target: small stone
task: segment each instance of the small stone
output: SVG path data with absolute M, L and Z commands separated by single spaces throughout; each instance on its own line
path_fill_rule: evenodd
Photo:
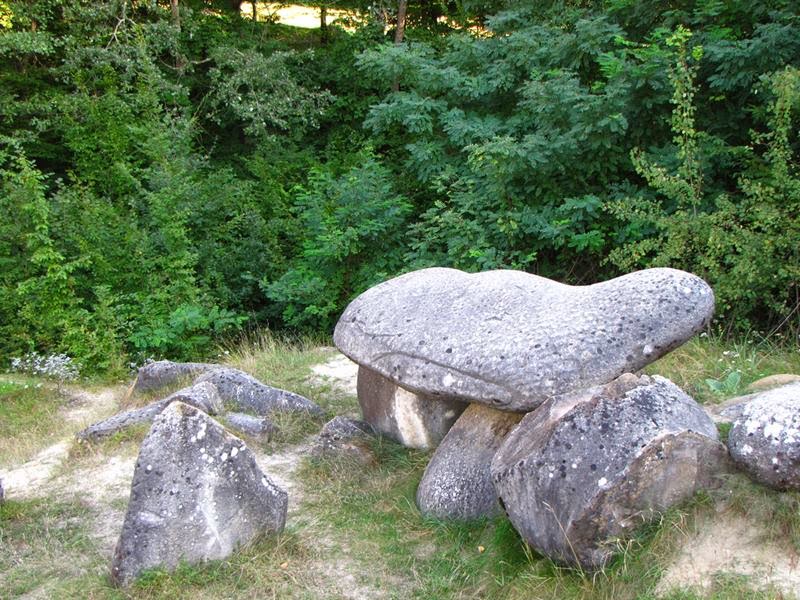
M 736 464 L 755 480 L 777 490 L 800 490 L 800 381 L 760 393 L 743 405 L 729 432 L 728 443 L 731 456 Z
M 502 270 L 468 274 L 454 269 L 430 268 L 405 274 L 369 289 L 351 302 L 338 321 L 333 337 L 338 348 L 351 359 L 417 395 L 473 401 L 511 412 L 529 412 L 549 397 L 609 381 L 627 371 L 637 371 L 688 340 L 711 320 L 715 303 L 712 289 L 701 279 L 686 272 L 663 268 L 640 271 L 590 286 L 570 286 L 520 271 Z
M 265 417 L 258 417 L 246 414 L 233 412 L 225 415 L 225 422 L 228 427 L 236 431 L 250 436 L 262 442 L 269 442 L 277 429 L 273 422 Z
M 619 545 L 618 539 L 627 537 L 636 526 L 702 490 L 718 485 L 717 475 L 728 469 L 726 448 L 718 441 L 716 427 L 698 404 L 673 383 L 663 378 L 626 374 L 608 384 L 550 399 L 524 418 L 507 437 L 492 461 L 491 470 L 495 487 L 511 521 L 526 542 L 555 561 L 592 570 L 601 568 Z
M 348 456 L 364 463 L 374 462 L 375 458 L 369 444 L 375 433 L 372 427 L 367 422 L 342 416 L 337 416 L 324 425 L 311 451 L 312 457 L 317 458 L 336 456 Z
M 203 373 L 196 379 L 195 383 L 208 382 L 215 385 L 223 401 L 234 406 L 238 409 L 262 415 L 268 415 L 273 412 L 304 412 L 317 416 L 324 414 L 323 410 L 314 402 L 298 394 L 266 385 L 245 372 L 232 368 L 220 367 Z
M 436 447 L 466 407 L 467 403 L 449 399 L 441 400 L 412 393 L 400 387 L 374 371 L 362 366 L 358 370 L 357 395 L 364 419 L 378 433 L 386 436 L 410 448 L 425 449 Z
M 491 517 L 501 513 L 490 471 L 491 461 L 506 436 L 522 420 L 522 415 L 498 410 L 476 403 L 466 409 L 448 432 L 434 453 L 424 473 L 416 495 L 417 504 L 422 514 L 442 519 L 470 520 L 482 517 Z
M 259 468 L 252 453 L 243 443 L 205 413 L 181 402 L 173 402 L 157 417 L 142 444 L 134 473 L 129 504 L 112 563 L 112 579 L 120 586 L 128 586 L 145 570 L 158 567 L 172 570 L 182 561 L 194 563 L 227 558 L 237 547 L 248 543 L 263 534 L 276 534 L 284 529 L 287 506 L 287 494 L 270 480 Z M 230 477 L 229 462 L 204 460 L 203 456 L 219 452 L 237 456 L 235 477 Z M 204 431 L 202 453 L 197 449 L 199 431 Z

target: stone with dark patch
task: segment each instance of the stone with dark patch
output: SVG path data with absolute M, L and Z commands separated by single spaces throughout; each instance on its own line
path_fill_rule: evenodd
M 434 453 L 421 480 L 416 497 L 418 507 L 423 515 L 444 519 L 466 520 L 494 516 L 502 512 L 491 477 L 490 466 L 493 457 L 507 435 L 522 420 L 522 415 L 494 409 L 487 406 L 475 403 L 466 409 L 448 432 Z
M 180 401 L 195 407 L 211 415 L 216 415 L 225 408 L 214 384 L 202 382 L 182 389 L 161 400 L 156 401 L 145 406 L 121 412 L 97 423 L 91 425 L 76 434 L 77 439 L 83 441 L 96 441 L 140 424 L 152 422 L 170 403 Z
M 590 286 L 570 286 L 519 271 L 506 270 L 469 274 L 454 269 L 432 268 L 408 273 L 367 290 L 348 305 L 336 326 L 333 340 L 341 351 L 356 362 L 375 371 L 400 386 L 417 394 L 481 402 L 499 409 L 520 412 L 531 411 L 548 397 L 610 381 L 624 372 L 638 370 L 686 341 L 710 322 L 714 306 L 713 290 L 701 279 L 686 272 L 663 268 L 640 271 Z
M 427 449 L 436 447 L 467 406 L 467 403 L 451 399 L 438 399 L 410 392 L 398 386 L 381 375 L 360 365 L 357 380 L 357 395 L 364 419 L 376 432 L 395 440 L 407 447 L 421 449 Z
M 153 391 L 185 381 L 197 376 L 201 373 L 219 367 L 219 365 L 204 363 L 189 362 L 185 363 L 163 360 L 146 364 L 139 368 L 133 387 L 133 392 L 146 392 Z
M 332 457 L 349 457 L 365 463 L 372 463 L 375 459 L 370 443 L 375 433 L 372 427 L 367 422 L 342 416 L 336 416 L 324 425 L 311 451 L 311 455 L 315 458 Z
M 225 425 L 237 432 L 245 434 L 263 442 L 269 442 L 277 430 L 275 425 L 268 417 L 250 415 L 242 413 L 231 412 L 224 416 Z
M 240 439 L 228 433 L 221 425 L 201 411 L 180 402 L 173 402 L 158 416 L 142 444 L 135 468 L 127 512 L 112 563 L 112 578 L 118 585 L 128 586 L 145 570 L 158 567 L 172 570 L 182 561 L 193 563 L 226 558 L 237 548 L 264 534 L 272 534 L 282 531 L 286 516 L 288 495 L 270 480 L 259 468 L 252 453 Z
M 779 490 L 800 490 L 800 381 L 755 395 L 746 403 L 739 406 L 739 413 L 735 419 L 729 433 L 728 446 L 734 462 L 756 481 Z
M 314 415 L 321 415 L 325 412 L 314 402 L 298 394 L 266 385 L 245 372 L 233 368 L 221 367 L 205 372 L 197 378 L 196 383 L 205 381 L 215 385 L 223 401 L 239 410 L 250 412 L 260 415 L 268 415 L 274 412 L 304 412 Z
M 663 378 L 625 374 L 611 383 L 551 399 L 525 417 L 505 441 L 491 462 L 492 477 L 498 494 L 514 527 L 530 545 L 557 562 L 593 570 L 602 567 L 618 546 L 618 539 L 627 537 L 636 526 L 703 489 L 717 485 L 716 475 L 728 468 L 726 448 L 718 441 L 716 427 L 700 406 L 673 383 Z

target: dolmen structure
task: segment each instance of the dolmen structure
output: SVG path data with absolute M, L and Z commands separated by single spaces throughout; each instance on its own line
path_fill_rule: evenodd
M 359 365 L 358 398 L 365 419 L 376 431 L 412 448 L 436 448 L 417 491 L 417 504 L 424 515 L 446 519 L 470 519 L 505 512 L 526 542 L 559 563 L 590 569 L 602 568 L 619 542 L 634 525 L 714 484 L 716 475 L 727 467 L 727 450 L 718 438 L 715 424 L 697 403 L 667 379 L 634 374 L 708 326 L 714 311 L 714 293 L 702 279 L 686 272 L 663 268 L 638 271 L 603 283 L 576 287 L 518 271 L 503 270 L 472 274 L 442 267 L 411 272 L 368 289 L 349 304 L 335 328 L 335 346 Z

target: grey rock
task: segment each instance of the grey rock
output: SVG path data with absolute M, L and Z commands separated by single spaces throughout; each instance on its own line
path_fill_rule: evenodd
M 121 534 L 112 562 L 112 578 L 119 585 L 129 585 L 146 569 L 162 567 L 172 571 L 181 560 L 193 563 L 226 558 L 239 546 L 249 543 L 260 535 L 280 532 L 284 528 L 288 496 L 259 469 L 252 453 L 240 439 L 228 433 L 221 425 L 201 411 L 180 402 L 173 402 L 158 416 L 142 444 L 133 477 L 130 499 Z
M 248 435 L 262 441 L 266 442 L 270 441 L 277 429 L 273 422 L 266 417 L 260 416 L 254 416 L 246 414 L 232 412 L 225 415 L 224 419 L 226 424 L 229 428 L 241 433 Z
M 741 407 L 740 413 L 733 423 L 728 438 L 728 444 L 731 456 L 736 464 L 755 480 L 778 490 L 800 490 L 800 381 L 759 394 Z
M 444 438 L 431 458 L 420 483 L 416 497 L 418 507 L 423 515 L 444 519 L 468 520 L 483 517 L 492 517 L 502 512 L 492 480 L 490 470 L 491 461 L 506 436 L 522 420 L 522 415 L 498 410 L 479 404 L 471 404 L 462 414 Z
M 89 441 L 93 442 L 144 423 L 150 423 L 159 415 L 168 404 L 165 400 L 160 400 L 143 407 L 124 411 L 89 426 L 76 434 L 76 438 L 81 441 Z
M 83 441 L 96 441 L 140 424 L 152 422 L 170 403 L 180 401 L 195 407 L 209 414 L 217 414 L 225 409 L 214 384 L 202 382 L 180 390 L 161 400 L 156 401 L 143 407 L 127 410 L 99 422 L 91 425 L 76 434 L 77 439 Z
M 267 415 L 275 411 L 292 412 L 306 412 L 313 415 L 320 415 L 324 414 L 321 408 L 310 400 L 298 394 L 266 385 L 244 372 L 236 369 L 228 368 L 217 368 L 201 374 L 196 380 L 197 383 L 206 381 L 215 385 L 224 402 L 234 405 L 237 409 L 262 415 Z
M 451 399 L 437 399 L 413 393 L 403 389 L 381 375 L 361 365 L 358 372 L 357 385 L 357 395 L 364 419 L 377 432 L 397 441 L 407 447 L 421 449 L 435 448 L 468 405 L 467 403 Z
M 367 422 L 342 416 L 336 416 L 324 425 L 311 451 L 313 457 L 318 458 L 336 456 L 345 456 L 356 459 L 360 462 L 369 463 L 374 461 L 374 455 L 369 444 L 375 433 L 372 427 Z
M 610 381 L 625 372 L 637 370 L 682 344 L 709 323 L 714 307 L 713 291 L 701 278 L 673 269 L 648 269 L 589 286 L 570 286 L 523 272 L 508 270 L 469 274 L 453 269 L 433 268 L 408 273 L 369 289 L 350 303 L 337 324 L 334 335 L 336 346 L 352 360 L 377 372 L 406 389 L 419 394 L 462 399 L 484 403 L 499 409 L 520 412 L 530 411 L 551 396 Z
M 764 377 L 753 382 L 747 386 L 747 391 L 753 393 L 765 391 L 786 385 L 791 383 L 800 382 L 800 375 L 794 374 L 776 374 Z
M 617 547 L 617 539 L 626 537 L 637 525 L 704 488 L 717 486 L 716 475 L 728 468 L 726 448 L 718 441 L 716 427 L 698 404 L 667 379 L 626 374 L 611 383 L 549 400 L 537 410 L 525 416 L 516 429 L 510 433 L 492 461 L 492 477 L 498 494 L 514 527 L 531 546 L 558 562 L 591 570 L 601 568 Z
M 133 387 L 133 392 L 145 392 L 157 390 L 195 377 L 200 373 L 219 367 L 219 365 L 204 363 L 182 363 L 163 360 L 146 364 L 139 368 Z

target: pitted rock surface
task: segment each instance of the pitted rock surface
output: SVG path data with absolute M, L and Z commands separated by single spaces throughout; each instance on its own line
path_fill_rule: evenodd
M 171 571 L 182 560 L 192 563 L 225 558 L 237 548 L 263 534 L 280 532 L 284 528 L 288 496 L 258 468 L 252 453 L 240 439 L 228 433 L 221 425 L 201 411 L 180 402 L 173 402 L 159 415 L 141 446 L 134 473 L 129 504 L 112 563 L 112 577 L 118 585 L 130 585 L 143 570 L 162 566 Z
M 759 394 L 741 407 L 739 413 L 731 428 L 728 439 L 729 450 L 734 462 L 749 474 L 755 480 L 779 490 L 800 490 L 800 381 Z
M 77 439 L 85 441 L 96 441 L 137 425 L 151 422 L 172 402 L 181 401 L 197 408 L 209 414 L 214 415 L 225 409 L 215 386 L 209 383 L 200 383 L 180 390 L 161 400 L 156 401 L 145 406 L 121 412 L 109 418 L 89 426 L 75 435 Z
M 491 461 L 506 436 L 522 420 L 522 415 L 494 409 L 487 406 L 475 403 L 470 405 L 461 415 L 437 448 L 425 471 L 416 494 L 417 504 L 422 514 L 443 519 L 469 520 L 484 517 L 491 517 L 501 513 L 490 471 Z
M 364 419 L 375 431 L 411 448 L 426 449 L 436 447 L 467 406 L 467 403 L 451 399 L 439 399 L 416 394 L 403 389 L 381 375 L 362 366 L 358 369 L 357 386 L 357 395 Z
M 375 433 L 372 427 L 367 422 L 342 416 L 336 416 L 324 425 L 311 451 L 312 457 L 319 458 L 330 456 L 349 456 L 366 463 L 374 461 L 374 455 L 369 444 Z
M 322 415 L 323 411 L 317 404 L 298 394 L 266 385 L 244 372 L 236 369 L 224 367 L 219 367 L 204 373 L 197 378 L 195 382 L 208 382 L 215 385 L 222 399 L 225 403 L 234 405 L 237 409 L 255 413 L 259 415 L 268 415 L 273 412 L 305 412 L 315 415 Z
M 671 382 L 663 378 L 625 374 L 613 382 L 549 400 L 535 411 L 525 416 L 515 430 L 510 433 L 492 461 L 491 471 L 496 490 L 514 527 L 529 544 L 555 561 L 588 569 L 601 568 L 617 547 L 616 542 L 644 520 L 691 496 L 700 489 L 716 486 L 716 475 L 727 468 L 727 450 L 718 440 L 716 427 L 698 404 Z
M 166 360 L 162 360 L 146 364 L 139 368 L 133 387 L 133 392 L 146 392 L 156 390 L 196 376 L 201 373 L 219 367 L 219 365 L 203 363 L 179 363 Z
M 685 342 L 708 323 L 715 307 L 712 289 L 700 278 L 682 271 L 658 268 L 635 272 L 609 281 L 588 286 L 570 286 L 519 271 L 506 270 L 469 274 L 454 269 L 430 268 L 397 277 L 365 291 L 346 308 L 335 329 L 334 340 L 339 349 L 351 359 L 415 393 L 481 402 L 503 410 L 527 412 L 549 397 L 609 381 L 627 371 L 636 371 Z
M 269 442 L 277 429 L 274 423 L 266 417 L 258 417 L 246 414 L 234 412 L 225 414 L 224 420 L 226 424 L 231 429 L 237 432 L 246 434 L 264 442 Z

